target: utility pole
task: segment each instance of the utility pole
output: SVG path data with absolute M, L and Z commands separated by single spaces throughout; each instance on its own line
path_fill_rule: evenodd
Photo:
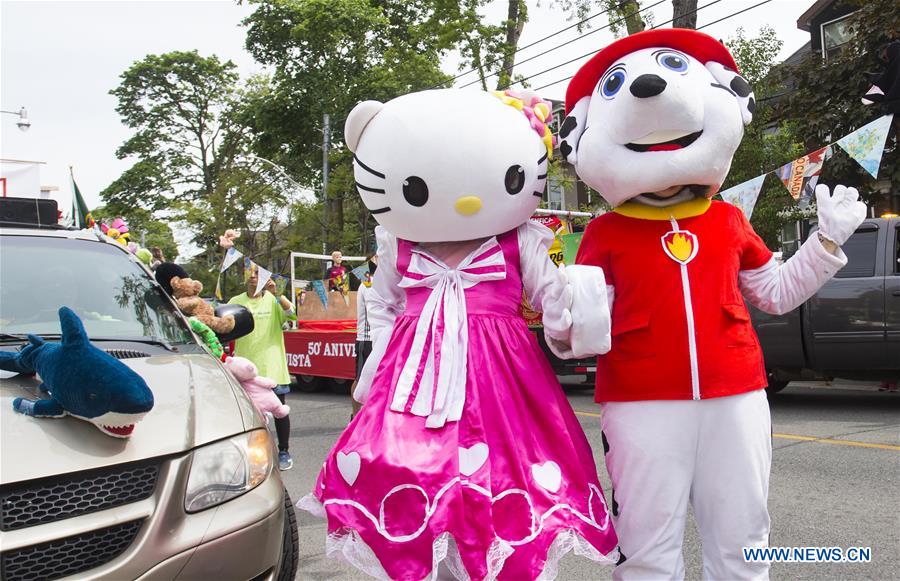
M 330 122 L 329 113 L 323 114 L 323 173 L 322 188 L 323 210 L 323 233 L 322 250 L 323 254 L 327 254 L 328 215 L 328 187 L 329 165 L 330 127 Z

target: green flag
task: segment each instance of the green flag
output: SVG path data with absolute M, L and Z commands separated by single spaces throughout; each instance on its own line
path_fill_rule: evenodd
M 73 195 L 73 219 L 76 227 L 85 228 L 94 228 L 95 224 L 90 211 L 82 196 L 73 176 L 72 175 Z

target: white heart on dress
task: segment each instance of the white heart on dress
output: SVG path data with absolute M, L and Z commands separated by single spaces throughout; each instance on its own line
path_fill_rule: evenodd
M 535 481 L 542 487 L 549 491 L 554 493 L 558 491 L 561 485 L 561 479 L 562 477 L 560 467 L 553 461 L 548 461 L 543 464 L 532 464 L 532 474 Z
M 361 462 L 360 455 L 356 452 L 351 452 L 347 454 L 342 452 L 338 452 L 336 460 L 338 469 L 342 477 L 348 485 L 353 486 L 359 474 Z
M 470 448 L 459 447 L 459 469 L 460 473 L 466 476 L 470 476 L 483 466 L 488 456 L 488 446 L 483 442 L 472 445 Z

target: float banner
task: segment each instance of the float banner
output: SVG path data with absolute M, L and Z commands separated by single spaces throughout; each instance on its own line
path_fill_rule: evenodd
M 891 127 L 893 115 L 886 115 L 873 121 L 842 138 L 836 143 L 852 158 L 868 172 L 873 178 L 877 178 L 878 173 L 885 146 L 886 140 Z
M 767 173 L 720 192 L 721 197 L 727 202 L 739 207 L 744 213 L 747 219 L 750 220 Z
M 784 184 L 792 198 L 796 201 L 810 199 L 826 160 L 831 157 L 831 146 L 826 146 L 793 161 L 776 170 L 777 174 Z
M 297 375 L 338 378 L 351 380 L 355 378 L 355 332 L 294 331 L 284 332 L 286 359 L 289 373 Z

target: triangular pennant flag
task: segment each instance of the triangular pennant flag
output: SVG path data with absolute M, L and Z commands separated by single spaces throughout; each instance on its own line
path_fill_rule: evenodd
M 215 290 L 215 296 L 217 300 L 222 301 L 223 297 L 221 290 L 221 279 L 222 277 L 221 270 L 217 278 Z
M 777 174 L 794 200 L 809 199 L 814 189 L 825 162 L 831 155 L 831 146 L 826 146 L 788 163 L 776 170 Z
M 258 277 L 258 281 L 257 286 L 255 291 L 255 295 L 259 295 L 271 277 L 272 273 L 266 269 L 262 267 L 257 265 Z
M 286 276 L 280 274 L 276 274 L 272 277 L 275 282 L 275 286 L 276 288 L 275 292 L 276 296 L 280 296 L 284 294 L 287 285 L 288 279 Z
M 362 282 L 365 282 L 369 273 L 369 267 L 368 263 L 366 263 L 360 266 L 359 266 L 351 271 L 354 276 Z
M 837 144 L 843 149 L 875 179 L 877 176 L 884 150 L 886 141 L 891 125 L 893 115 L 885 115 L 867 124 L 839 140 Z
M 226 270 L 236 262 L 243 256 L 241 252 L 232 247 L 227 250 L 221 266 L 220 268 L 220 272 L 224 272 Z
M 748 221 L 751 217 L 767 173 L 762 175 L 720 192 L 720 194 L 724 200 L 740 208 L 744 213 Z
M 325 288 L 325 280 L 313 280 L 312 283 L 313 288 L 320 299 L 323 305 L 327 309 L 328 303 L 327 294 Z

